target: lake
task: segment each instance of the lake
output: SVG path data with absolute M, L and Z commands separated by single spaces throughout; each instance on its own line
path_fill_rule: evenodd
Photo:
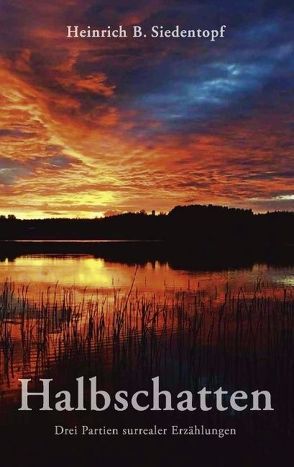
M 175 269 L 166 262 L 155 261 L 137 265 L 130 265 L 123 263 L 108 261 L 102 258 L 96 258 L 90 255 L 42 255 L 20 256 L 11 261 L 6 259 L 0 263 L 0 283 L 8 279 L 17 284 L 30 284 L 31 291 L 35 290 L 38 295 L 40 290 L 44 290 L 49 286 L 54 286 L 57 282 L 60 286 L 82 288 L 87 288 L 90 293 L 97 289 L 129 289 L 135 277 L 134 286 L 142 291 L 160 292 L 170 289 L 195 289 L 213 290 L 217 288 L 223 289 L 229 284 L 231 288 L 252 288 L 258 281 L 262 281 L 265 287 L 272 285 L 283 288 L 294 285 L 294 268 L 288 267 L 274 267 L 264 264 L 254 264 L 249 268 L 232 269 L 219 271 L 215 271 Z
M 87 252 L 73 253 L 67 245 L 66 253 L 47 245 L 43 254 L 41 244 L 29 248 L 37 251 L 24 254 L 13 254 L 2 251 L 0 265 L 0 403 L 3 425 L 13 423 L 20 427 L 24 423 L 37 434 L 41 425 L 43 432 L 54 424 L 70 424 L 81 423 L 81 415 L 65 414 L 38 415 L 16 414 L 20 396 L 19 378 L 32 378 L 32 388 L 38 389 L 38 378 L 52 377 L 57 388 L 73 388 L 76 376 L 97 377 L 100 385 L 111 392 L 123 388 L 132 392 L 149 386 L 152 377 L 159 375 L 166 388 L 175 392 L 183 388 L 194 391 L 205 386 L 215 389 L 221 386 L 230 390 L 241 389 L 250 392 L 257 388 L 270 390 L 275 406 L 275 418 L 269 413 L 254 414 L 220 413 L 213 411 L 197 416 L 197 422 L 208 426 L 237 427 L 240 433 L 240 443 L 250 439 L 252 432 L 258 433 L 264 443 L 290 436 L 294 429 L 294 420 L 291 412 L 293 380 L 292 373 L 294 333 L 294 268 L 290 266 L 242 260 L 239 267 L 205 266 L 205 260 L 180 262 L 150 255 L 128 258 L 123 246 L 119 246 L 119 261 L 114 259 L 109 244 L 105 255 Z M 178 423 L 178 415 L 173 419 L 171 414 L 157 419 L 155 415 L 137 418 L 138 414 L 129 414 L 127 423 L 122 414 L 100 414 L 100 424 L 145 426 L 155 423 Z M 83 417 L 83 423 L 96 424 L 94 414 L 86 413 Z M 192 412 L 183 416 L 184 423 L 196 423 Z

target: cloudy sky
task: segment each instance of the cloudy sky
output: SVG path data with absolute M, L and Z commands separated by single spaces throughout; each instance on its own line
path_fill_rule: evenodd
M 257 211 L 281 209 L 294 210 L 293 153 L 291 146 L 291 88 L 293 84 L 293 6 L 291 0 L 155 0 L 144 1 L 136 0 L 0 0 L 0 214 L 14 213 L 19 217 L 77 216 L 92 217 L 105 213 L 144 209 L 166 211 L 178 204 L 209 203 L 251 208 Z M 213 43 L 203 39 L 66 39 L 66 25 L 90 26 L 94 28 L 119 24 L 129 27 L 137 23 L 147 28 L 154 24 L 170 27 L 217 29 L 224 24 L 228 26 L 225 37 Z

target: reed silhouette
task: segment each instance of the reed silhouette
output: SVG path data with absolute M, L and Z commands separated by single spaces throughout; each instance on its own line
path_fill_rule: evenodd
M 63 455 L 71 459 L 71 465 L 78 465 L 82 462 L 110 463 L 115 445 L 116 460 L 123 458 L 129 449 L 138 460 L 142 451 L 148 452 L 147 440 L 122 438 L 91 441 L 81 438 L 57 440 L 52 434 L 54 425 L 71 426 L 80 425 L 117 427 L 191 425 L 214 427 L 235 427 L 240 434 L 236 439 L 216 444 L 214 440 L 176 440 L 169 438 L 160 440 L 161 451 L 157 459 L 160 466 L 165 462 L 175 466 L 175 445 L 183 450 L 182 460 L 197 447 L 197 458 L 208 462 L 200 465 L 235 465 L 233 460 L 245 444 L 249 448 L 238 465 L 258 465 L 266 459 L 268 465 L 278 460 L 271 453 L 271 447 L 275 446 L 275 453 L 284 462 L 294 429 L 292 406 L 293 387 L 294 299 L 293 288 L 273 286 L 257 280 L 253 287 L 221 290 L 216 289 L 209 293 L 199 287 L 147 295 L 135 288 L 135 276 L 127 292 L 116 289 L 89 294 L 73 287 L 63 288 L 56 284 L 32 299 L 29 286 L 20 285 L 7 281 L 0 286 L 0 380 L 1 434 L 4 444 L 12 426 L 23 456 L 28 451 L 31 459 L 41 459 L 44 465 L 52 465 L 51 453 L 61 461 Z M 131 392 L 149 389 L 150 378 L 159 375 L 164 387 L 175 393 L 183 389 L 195 391 L 205 386 L 213 390 L 221 386 L 228 389 L 251 391 L 264 388 L 271 392 L 275 411 L 266 414 L 215 412 L 156 415 L 152 413 L 142 415 L 129 410 L 124 413 L 73 413 L 39 412 L 40 402 L 35 400 L 30 403 L 34 410 L 28 413 L 16 412 L 21 400 L 17 378 L 32 378 L 31 389 L 40 390 L 39 377 L 53 378 L 53 391 L 66 389 L 72 392 L 76 383 L 75 377 L 97 376 L 100 387 L 111 393 L 123 389 Z M 229 449 L 232 456 L 225 464 L 218 464 L 218 457 Z M 10 465 L 18 465 L 20 457 L 17 451 L 10 452 Z M 140 459 L 140 465 L 150 465 L 148 457 Z M 46 459 L 41 450 L 46 438 Z M 94 447 L 104 445 L 103 453 Z M 153 438 L 153 449 L 160 441 Z

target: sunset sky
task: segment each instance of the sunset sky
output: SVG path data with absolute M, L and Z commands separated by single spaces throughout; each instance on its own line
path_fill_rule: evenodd
M 294 170 L 291 121 L 294 62 L 293 45 L 293 2 L 284 0 L 174 0 L 102 0 L 0 0 L 0 215 L 12 213 L 22 218 L 67 216 L 93 217 L 116 212 L 140 210 L 166 211 L 179 204 L 208 203 L 250 208 L 255 211 L 294 210 Z M 144 26 L 159 25 L 170 27 L 217 29 L 224 24 L 228 26 L 225 37 L 213 43 L 204 39 L 66 39 L 66 25 L 90 26 L 97 28 L 119 25 L 127 27 L 136 24 Z

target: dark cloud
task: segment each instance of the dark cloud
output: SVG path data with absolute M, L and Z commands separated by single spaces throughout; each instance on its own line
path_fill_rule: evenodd
M 19 139 L 17 138 L 23 139 L 30 138 L 34 136 L 35 136 L 35 134 L 31 132 L 28 132 L 17 129 L 0 129 L 0 138 L 14 138 Z

